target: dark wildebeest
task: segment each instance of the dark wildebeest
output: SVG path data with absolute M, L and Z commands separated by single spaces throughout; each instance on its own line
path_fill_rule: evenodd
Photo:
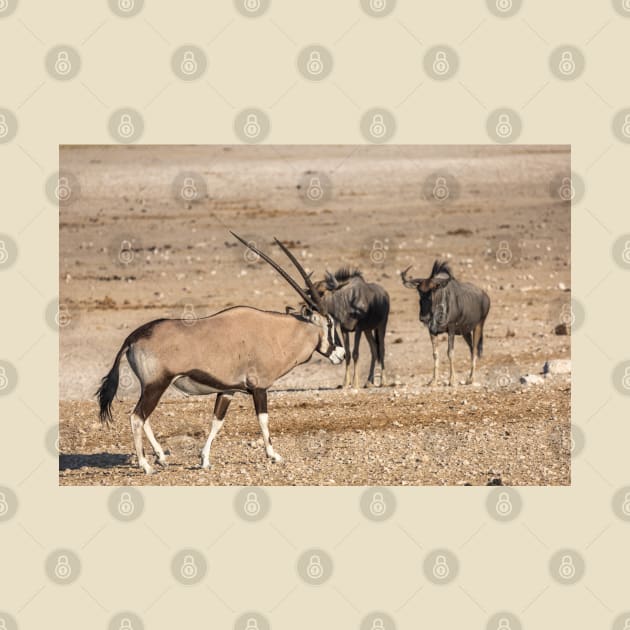
M 471 283 L 459 282 L 454 276 L 448 263 L 436 260 L 429 278 L 407 278 L 409 267 L 400 274 L 405 287 L 417 289 L 419 295 L 420 321 L 428 327 L 433 350 L 433 376 L 428 385 L 437 382 L 438 364 L 437 336 L 442 333 L 448 333 L 448 355 L 450 367 L 449 385 L 454 385 L 455 379 L 453 361 L 454 335 L 462 335 L 470 348 L 471 358 L 471 368 L 466 384 L 473 384 L 476 364 L 475 349 L 478 357 L 482 357 L 483 345 L 483 329 L 490 307 L 490 299 L 486 292 Z
M 377 361 L 380 366 L 380 385 L 385 386 L 385 336 L 389 312 L 389 295 L 380 284 L 366 282 L 358 269 L 342 268 L 333 274 L 326 272 L 325 279 L 315 283 L 314 286 L 328 311 L 340 325 L 346 354 L 346 370 L 343 387 L 359 387 L 359 375 L 357 367 L 361 334 L 364 334 L 370 346 L 371 354 L 371 365 L 366 387 L 375 385 L 375 368 Z M 351 381 L 350 372 L 350 360 L 349 335 L 351 331 L 355 333 L 352 355 L 353 363 L 353 376 Z

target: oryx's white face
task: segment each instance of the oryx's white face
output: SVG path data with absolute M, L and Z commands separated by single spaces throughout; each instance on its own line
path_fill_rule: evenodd
M 338 334 L 335 321 L 331 315 L 322 315 L 318 313 L 312 313 L 311 322 L 317 325 L 321 328 L 320 342 L 316 349 L 321 354 L 329 359 L 335 365 L 341 363 L 345 357 L 345 351 Z

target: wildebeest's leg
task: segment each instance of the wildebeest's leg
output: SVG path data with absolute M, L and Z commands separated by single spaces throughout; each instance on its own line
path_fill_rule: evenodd
M 378 358 L 381 368 L 381 379 L 380 386 L 386 386 L 385 365 L 384 366 L 385 354 L 385 337 L 386 331 L 387 321 L 380 324 L 376 330 L 376 339 L 378 346 Z
M 352 387 L 355 389 L 359 389 L 359 372 L 357 368 L 357 365 L 359 357 L 359 347 L 362 331 L 359 327 L 355 331 L 354 343 L 352 356 L 353 360 L 353 383 Z
M 267 402 L 267 391 L 263 389 L 257 389 L 253 391 L 253 396 L 255 409 L 259 422 L 267 456 L 277 462 L 282 461 L 282 457 L 274 451 L 269 431 L 268 423 Z
M 455 335 L 449 331 L 448 334 L 448 348 L 447 352 L 449 360 L 449 386 L 455 385 L 454 359 L 454 341 Z
M 350 368 L 350 362 L 351 358 L 350 347 L 349 332 L 343 329 L 342 334 L 345 353 L 346 369 L 345 376 L 343 386 L 345 388 L 349 387 L 351 383 Z
M 433 360 L 433 375 L 427 385 L 437 384 L 438 376 L 439 359 L 438 350 L 438 339 L 437 335 L 430 335 L 431 342 L 432 346 Z
M 210 458 L 209 460 L 211 444 L 223 426 L 225 416 L 233 396 L 231 393 L 219 393 L 216 399 L 214 408 L 213 417 L 210 434 L 201 452 L 201 467 L 205 469 L 210 468 Z
M 162 394 L 168 386 L 170 381 L 163 380 L 143 386 L 140 398 L 131 415 L 131 425 L 139 466 L 144 470 L 146 474 L 150 474 L 154 471 L 146 459 L 143 447 L 142 438 L 143 427 L 149 416 L 155 408 Z M 164 461 L 164 453 L 156 440 L 155 445 L 149 436 L 149 432 L 155 441 L 150 425 L 147 434 L 157 454 Z
M 478 323 L 475 327 L 472 334 L 471 347 L 471 367 L 469 376 L 465 384 L 473 384 L 474 382 L 476 363 L 476 358 L 475 349 L 477 346 L 482 333 L 482 324 Z
M 370 369 L 368 379 L 366 382 L 366 388 L 374 384 L 374 372 L 377 359 L 378 352 L 376 340 L 374 338 L 374 332 L 369 330 L 365 330 L 364 333 L 370 347 L 371 357 Z

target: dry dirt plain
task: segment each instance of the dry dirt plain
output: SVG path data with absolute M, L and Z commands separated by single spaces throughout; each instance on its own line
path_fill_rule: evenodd
M 94 146 L 60 147 L 60 169 L 72 193 L 60 202 L 60 472 L 61 485 L 384 485 L 449 484 L 564 485 L 570 483 L 570 375 L 552 376 L 539 385 L 521 386 L 520 375 L 540 372 L 546 359 L 570 357 L 570 336 L 553 332 L 566 315 L 570 299 L 570 204 L 559 195 L 563 178 L 570 175 L 569 147 L 403 146 L 224 147 Z M 339 391 L 344 369 L 317 356 L 282 379 L 270 393 L 270 424 L 275 448 L 285 457 L 282 465 L 266 462 L 251 399 L 235 396 L 222 432 L 213 445 L 213 468 L 208 472 L 198 469 L 198 453 L 208 433 L 214 398 L 187 398 L 169 389 L 151 419 L 157 438 L 170 453 L 170 466 L 147 478 L 136 466 L 128 417 L 137 397 L 137 383 L 124 362 L 113 427 L 100 427 L 93 394 L 125 336 L 141 323 L 160 317 L 203 316 L 236 303 L 278 310 L 297 301 L 290 288 L 265 264 L 248 258 L 228 233 L 232 228 L 280 259 L 279 250 L 270 244 L 274 235 L 290 245 L 315 277 L 345 264 L 360 267 L 368 279 L 383 284 L 390 294 L 392 306 L 386 341 L 386 363 L 390 387 Z M 419 324 L 416 293 L 402 287 L 398 271 L 412 264 L 414 276 L 426 275 L 437 257 L 449 260 L 457 276 L 486 288 L 493 302 L 485 330 L 485 355 L 478 365 L 478 386 L 445 387 L 447 366 L 445 338 L 440 343 L 442 384 L 426 388 L 432 369 L 429 335 Z M 465 341 L 456 338 L 456 367 L 462 378 L 469 364 Z M 362 344 L 361 371 L 366 377 L 369 349 Z M 319 181 L 320 195 L 305 196 Z

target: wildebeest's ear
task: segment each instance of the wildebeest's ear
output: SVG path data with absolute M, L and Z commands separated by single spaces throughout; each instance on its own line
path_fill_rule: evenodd
M 434 276 L 430 278 L 429 284 L 431 289 L 442 288 L 447 285 L 451 278 L 450 274 L 444 273 L 439 273 Z
M 326 286 L 328 290 L 333 291 L 339 288 L 339 284 L 335 276 L 331 272 L 327 271 L 325 273 L 325 280 Z

